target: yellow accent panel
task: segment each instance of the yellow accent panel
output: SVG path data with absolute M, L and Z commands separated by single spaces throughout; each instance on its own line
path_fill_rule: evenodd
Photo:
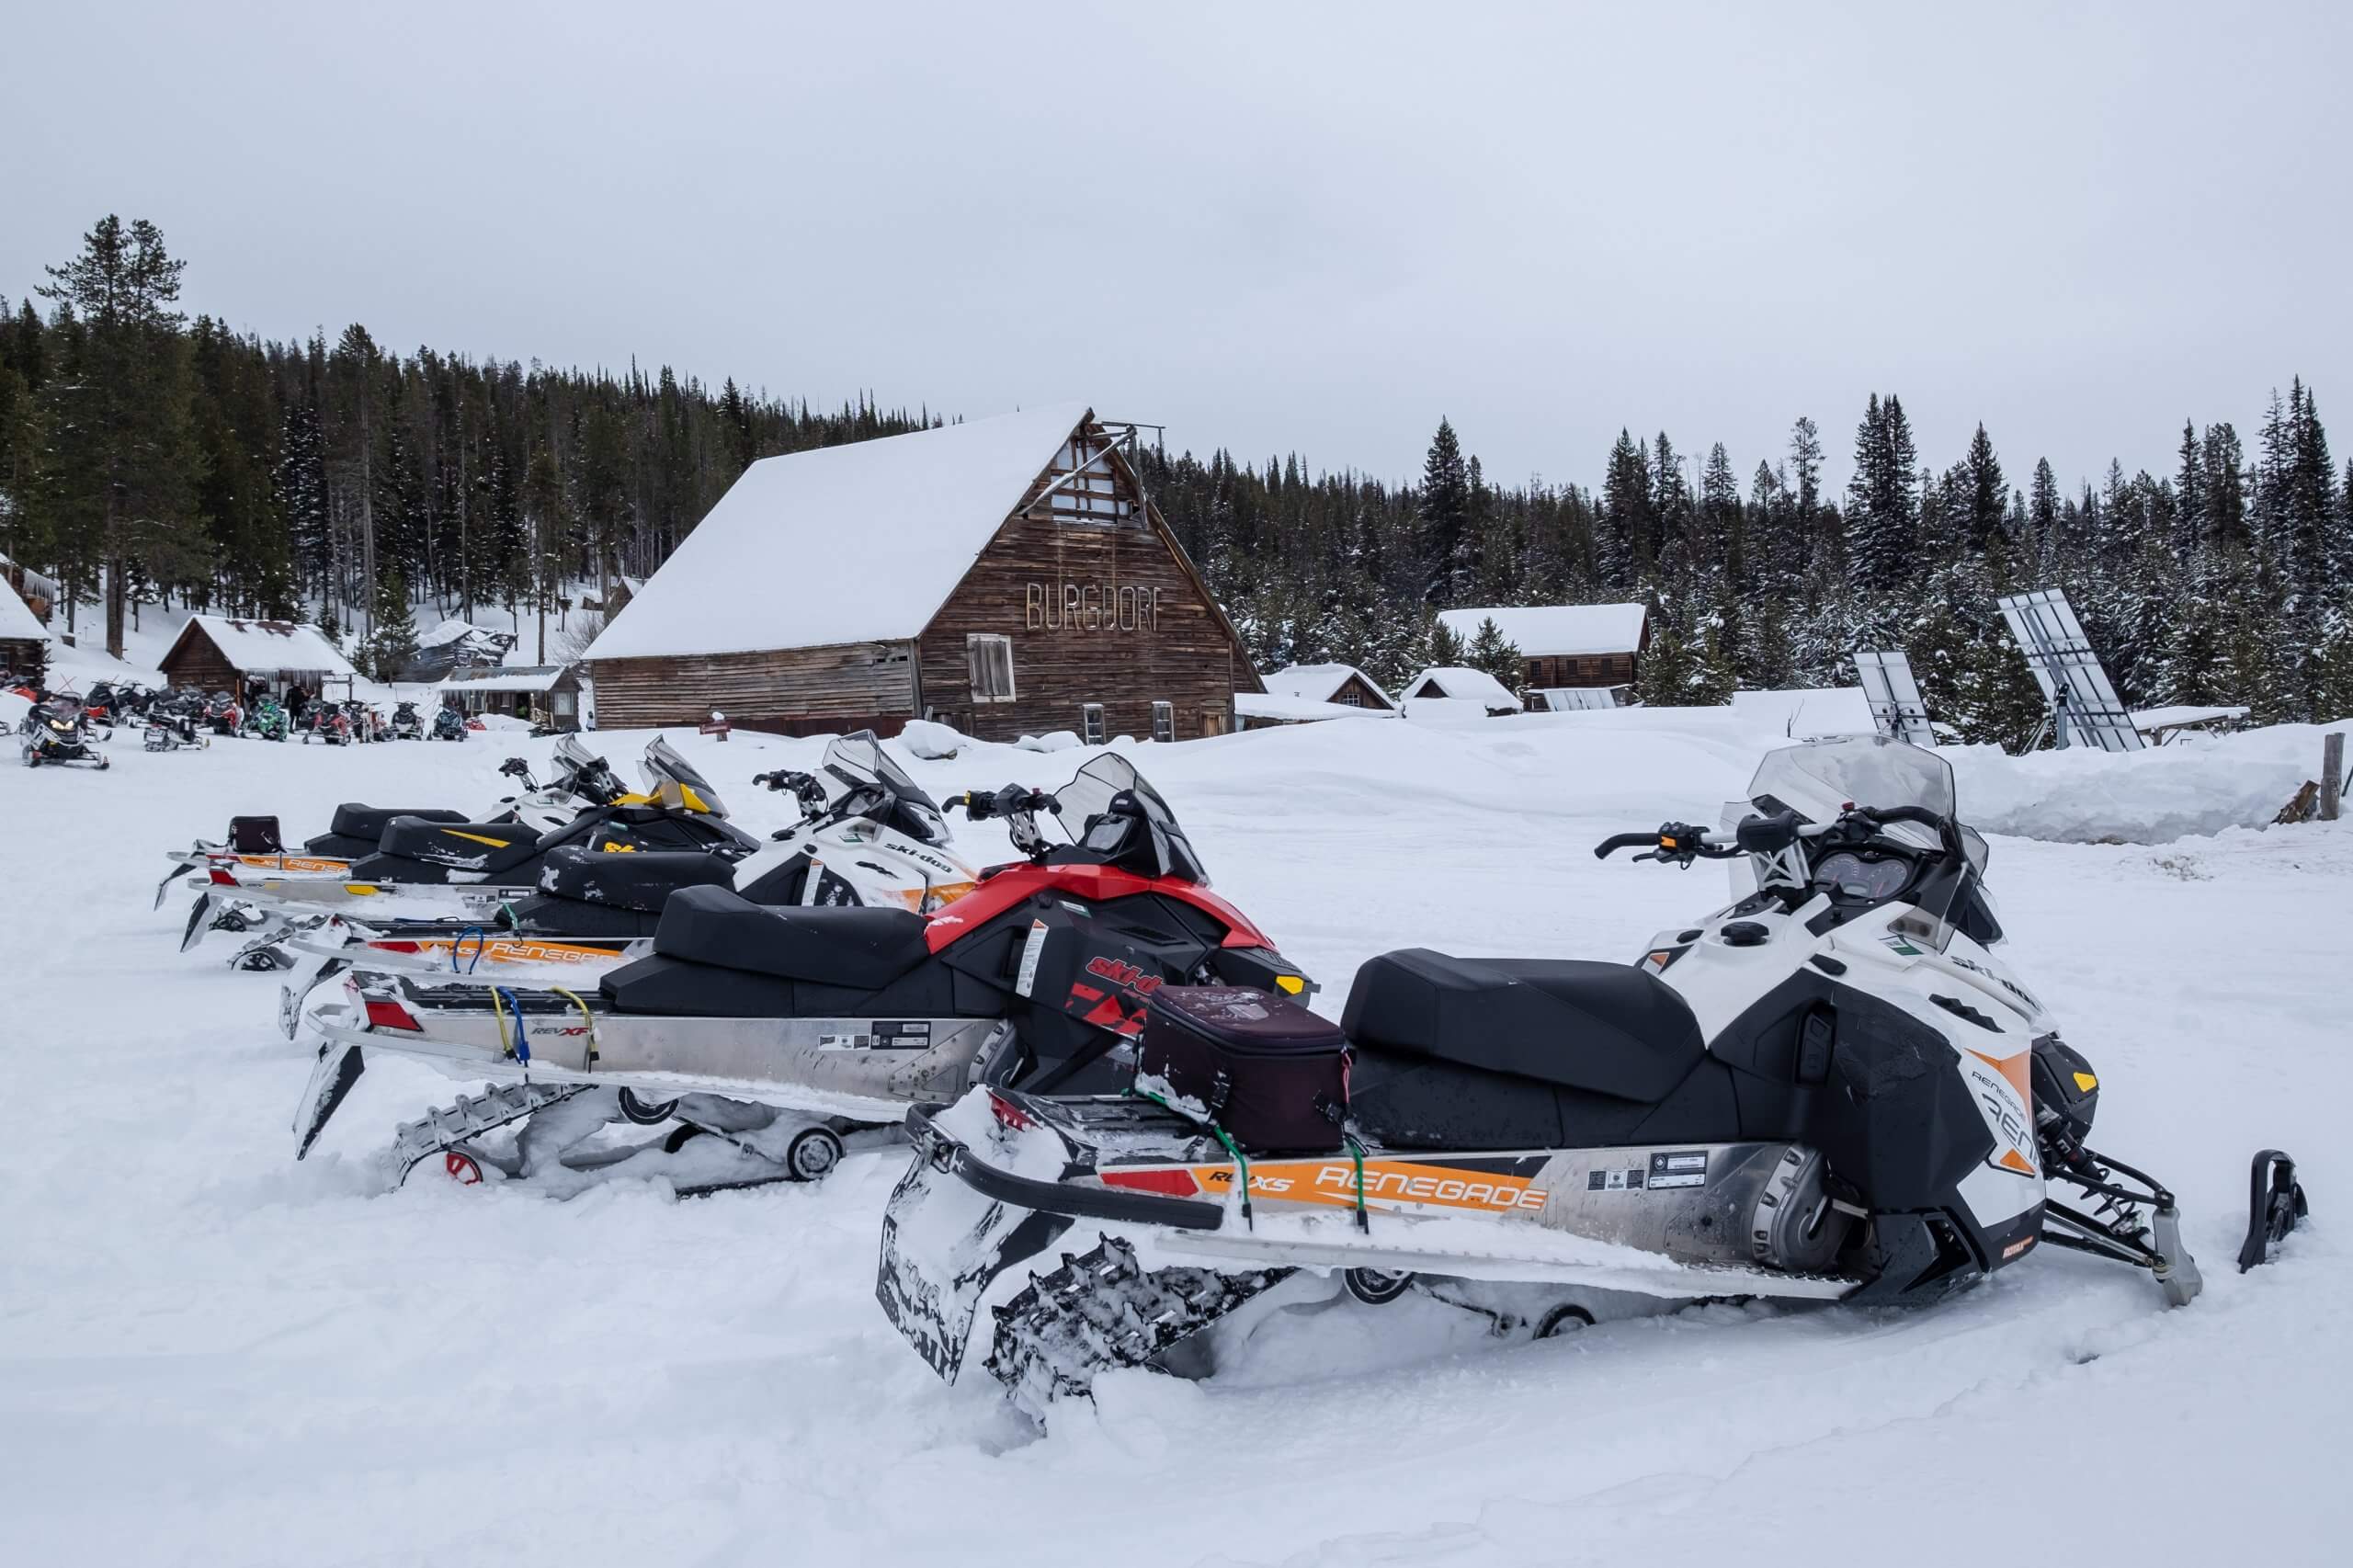
M 475 835 L 446 827 L 440 830 L 446 834 L 495 848 L 504 848 L 508 846 L 508 841 L 493 836 Z
M 678 786 L 682 801 L 688 810 L 707 813 L 711 810 L 692 789 L 683 785 Z
M 1276 976 L 1276 983 L 1279 989 L 1287 994 L 1294 995 L 1302 994 L 1305 987 L 1305 982 L 1302 977 L 1284 974 Z
M 2078 1072 L 2072 1074 L 2078 1089 L 2088 1093 L 2098 1085 L 2095 1075 L 2086 1073 Z
M 361 895 L 375 895 L 381 890 L 374 884 L 347 883 L 344 888 L 347 892 Z
M 608 840 L 600 846 L 602 852 L 612 853 L 635 853 L 638 846 L 617 840 Z

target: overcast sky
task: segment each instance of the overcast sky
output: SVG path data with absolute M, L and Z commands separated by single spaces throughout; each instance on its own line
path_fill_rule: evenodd
M 1697 453 L 1722 439 L 1744 476 L 1810 413 L 1840 472 L 1867 392 L 1900 392 L 1930 461 L 1949 464 L 1982 418 L 2017 483 L 2044 453 L 2069 483 L 2110 458 L 2165 470 L 2183 418 L 2256 423 L 2269 389 L 2302 373 L 2353 451 L 2352 6 L 780 6 L 109 4 L 15 8 L 0 107 L 0 291 L 19 299 L 103 212 L 152 218 L 189 264 L 186 304 L 279 339 L 360 320 L 386 345 L 586 366 L 660 365 L 834 404 L 858 393 L 972 417 L 1064 397 L 1168 427 L 1171 445 L 1408 475 L 1443 413 L 1497 481 L 1596 481 L 1621 424 Z

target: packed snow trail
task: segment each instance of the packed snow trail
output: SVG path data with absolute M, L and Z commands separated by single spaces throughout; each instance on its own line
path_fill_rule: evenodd
M 2044 1255 L 1930 1313 L 1709 1309 L 1499 1351 L 1467 1320 L 1420 1301 L 1279 1317 L 1210 1385 L 1120 1373 L 1037 1439 L 999 1407 L 993 1381 L 944 1387 L 885 1323 L 872 1297 L 877 1221 L 900 1161 L 853 1157 L 829 1183 L 676 1201 L 654 1185 L 615 1182 L 569 1201 L 419 1176 L 394 1196 L 362 1197 L 366 1156 L 458 1086 L 417 1065 L 380 1058 L 303 1165 L 287 1126 L 310 1063 L 272 1028 L 275 980 L 224 969 L 225 944 L 176 951 L 185 898 L 148 908 L 163 852 L 244 812 L 277 812 L 291 835 L 319 831 L 335 802 L 477 805 L 499 795 L 498 758 L 549 745 L 511 738 L 334 749 L 227 740 L 204 752 L 149 756 L 126 731 L 108 774 L 0 772 L 0 930 L 13 957 L 0 1026 L 17 1094 L 0 1170 L 0 1561 L 101 1563 L 1223 1563 L 1814 1562 L 1863 1549 L 1909 1564 L 2039 1559 L 2334 1562 L 2353 1517 L 2338 1471 L 2353 1361 L 2336 1327 L 2353 1275 L 2341 1220 L 2344 1108 L 2353 1103 L 2342 937 L 2353 831 L 2313 827 L 2122 848 L 1995 840 L 1990 877 L 2019 964 L 2104 1076 L 2097 1140 L 2179 1192 L 2208 1293 L 2171 1313 L 2145 1278 L 2086 1258 Z M 1721 900 L 1718 875 L 1593 860 L 1597 838 L 1671 817 L 1710 822 L 1778 735 L 1704 713 L 1513 720 L 1464 731 L 1346 723 L 1136 750 L 1137 763 L 1176 809 L 1219 886 L 1325 985 L 1316 1006 L 1336 1014 L 1358 960 L 1391 946 L 1613 958 Z M 2299 1155 L 2316 1213 L 2273 1269 L 2235 1274 L 2248 1153 L 2275 1142 Z M 813 762 L 823 742 L 673 737 L 756 832 L 782 820 L 751 773 Z M 1063 782 L 1084 757 L 984 747 L 910 770 L 929 790 Z M 597 748 L 631 772 L 644 736 L 606 733 Z M 973 859 L 1003 853 L 985 827 L 958 827 Z

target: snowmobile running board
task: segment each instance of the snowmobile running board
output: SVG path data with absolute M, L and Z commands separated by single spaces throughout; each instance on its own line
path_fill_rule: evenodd
M 1176 1233 L 1154 1247 L 1173 1259 L 1232 1258 L 1284 1267 L 1337 1270 L 1363 1267 L 1474 1278 L 1547 1279 L 1658 1296 L 1724 1297 L 1756 1293 L 1786 1300 L 1837 1301 L 1859 1290 L 1859 1281 L 1843 1277 L 1688 1263 L 1533 1224 L 1519 1228 L 1539 1244 L 1517 1247 L 1458 1246 L 1421 1240 L 1396 1246 L 1388 1238 L 1415 1235 L 1449 1223 L 1379 1210 L 1380 1223 L 1368 1232 L 1347 1231 L 1340 1240 L 1318 1233 L 1333 1216 L 1262 1217 L 1233 1231 L 1224 1222 L 1242 1210 L 1217 1203 L 1132 1191 L 1114 1191 L 1020 1176 L 991 1165 L 938 1126 L 924 1109 L 910 1110 L 905 1128 L 921 1159 L 982 1195 L 1010 1207 L 1100 1224 L 1156 1226 Z M 1615 1256 L 1608 1260 L 1552 1252 L 1539 1238 L 1555 1238 L 1568 1246 L 1597 1244 Z

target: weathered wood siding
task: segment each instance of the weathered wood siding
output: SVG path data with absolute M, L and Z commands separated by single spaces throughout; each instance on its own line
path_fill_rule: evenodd
M 597 660 L 589 670 L 596 687 L 596 719 L 599 728 L 635 728 L 702 722 L 715 708 L 745 728 L 849 730 L 871 726 L 892 734 L 915 712 L 914 663 L 906 642 L 879 642 L 745 653 Z
M 1592 687 L 1630 684 L 1636 678 L 1637 656 L 1630 652 L 1597 655 L 1538 657 L 1526 660 L 1526 687 Z
M 1358 675 L 1351 674 L 1332 695 L 1330 700 L 1340 704 L 1374 710 L 1390 710 L 1394 706 Z
M 1103 704 L 1106 736 L 1152 737 L 1154 701 L 1172 703 L 1175 739 L 1232 731 L 1233 692 L 1260 689 L 1255 670 L 1156 520 L 1111 526 L 1018 514 L 1005 524 L 919 640 L 922 701 L 930 714 L 977 738 L 998 740 L 1065 730 L 1083 733 L 1083 705 Z M 972 634 L 1003 634 L 1011 640 L 1016 697 L 1012 701 L 976 701 L 972 696 L 967 638 Z
M 187 631 L 158 666 L 172 686 L 206 690 L 242 688 L 243 676 L 233 666 L 227 657 L 199 627 Z

